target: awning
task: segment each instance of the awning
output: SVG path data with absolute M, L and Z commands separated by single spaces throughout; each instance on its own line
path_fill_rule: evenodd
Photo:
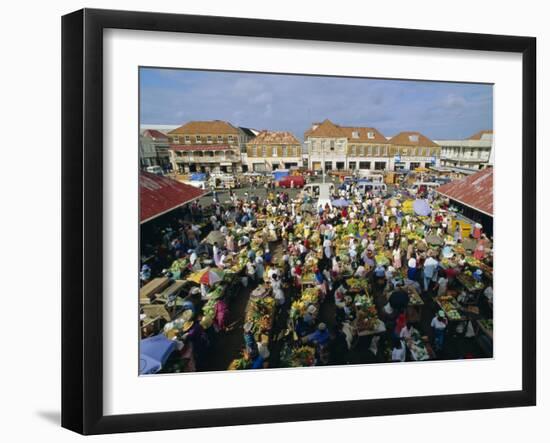
M 160 176 L 141 171 L 139 176 L 140 218 L 140 223 L 144 223 L 173 210 L 183 205 L 191 202 L 201 197 L 207 193 L 202 190 L 164 176 Z

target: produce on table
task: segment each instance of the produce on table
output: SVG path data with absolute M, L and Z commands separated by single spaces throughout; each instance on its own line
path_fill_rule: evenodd
M 367 279 L 365 278 L 361 278 L 351 277 L 353 278 L 348 278 L 346 281 L 350 288 L 350 289 L 354 290 L 363 290 L 367 292 L 369 288 L 369 284 Z
M 252 361 L 251 361 L 245 357 L 240 357 L 242 358 L 235 359 L 232 361 L 228 368 L 228 370 L 241 370 L 250 368 L 252 364 Z
M 296 348 L 292 348 L 287 345 L 281 352 L 281 362 L 284 366 L 289 367 L 296 367 L 313 366 L 315 362 L 315 348 L 311 346 L 304 345 Z

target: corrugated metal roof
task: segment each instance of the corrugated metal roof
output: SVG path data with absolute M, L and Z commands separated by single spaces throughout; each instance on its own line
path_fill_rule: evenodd
M 139 182 L 140 186 L 140 223 L 144 223 L 187 203 L 192 201 L 204 195 L 205 192 L 192 186 L 184 184 L 170 178 L 156 175 L 145 172 L 140 172 Z
M 488 168 L 459 180 L 456 180 L 437 188 L 437 192 L 449 198 L 489 215 L 493 216 L 493 168 Z

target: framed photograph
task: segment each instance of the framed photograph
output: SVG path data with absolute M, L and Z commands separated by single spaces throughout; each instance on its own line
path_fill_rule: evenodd
M 62 198 L 62 426 L 83 434 L 94 434 L 524 406 L 536 405 L 536 173 L 536 38 L 237 18 L 83 9 L 62 19 Z

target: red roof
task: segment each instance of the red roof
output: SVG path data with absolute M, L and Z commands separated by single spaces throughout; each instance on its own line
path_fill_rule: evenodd
M 160 176 L 145 172 L 140 172 L 139 182 L 140 186 L 140 223 L 143 223 L 159 216 L 196 199 L 204 195 L 206 193 L 200 189 L 179 182 L 168 177 Z
M 437 188 L 437 192 L 449 198 L 486 214 L 493 216 L 493 168 L 487 168 L 474 174 L 459 180 L 455 180 L 447 184 Z
M 168 139 L 167 135 L 157 130 L 153 129 L 146 129 L 143 133 L 144 136 L 149 137 L 153 139 L 161 139 L 166 140 Z
M 176 151 L 219 151 L 232 150 L 236 148 L 235 146 L 223 145 L 212 145 L 209 144 L 205 145 L 170 145 L 169 149 Z

